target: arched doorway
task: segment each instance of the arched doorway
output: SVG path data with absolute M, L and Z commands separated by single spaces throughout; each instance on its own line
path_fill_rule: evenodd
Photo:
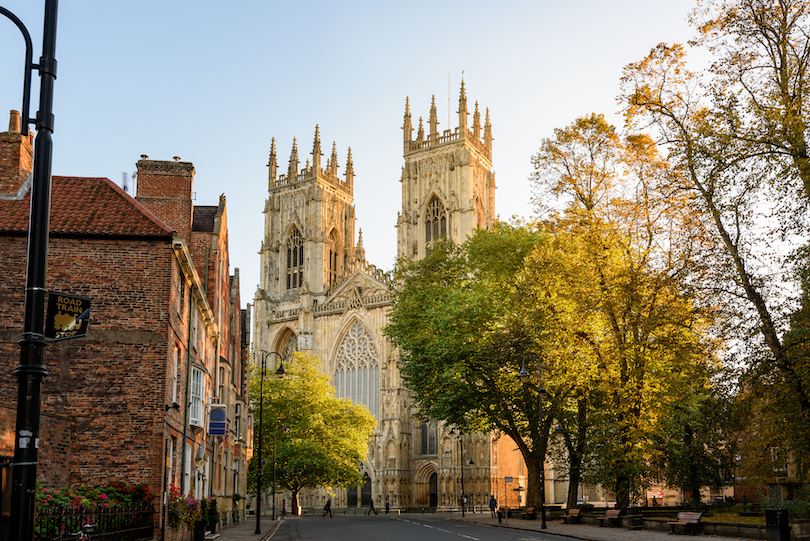
M 430 507 L 438 507 L 438 484 L 437 473 L 433 472 L 429 479 L 429 489 L 430 503 Z

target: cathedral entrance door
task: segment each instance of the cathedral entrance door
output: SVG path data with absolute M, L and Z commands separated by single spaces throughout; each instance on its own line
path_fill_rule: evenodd
M 431 475 L 429 481 L 430 507 L 438 507 L 438 490 L 437 473 L 433 472 Z
M 367 473 L 364 476 L 364 483 L 362 487 L 361 500 L 361 505 L 365 507 L 371 505 L 372 495 L 372 490 L 370 478 Z
M 358 501 L 358 493 L 360 488 L 361 487 L 357 486 L 347 488 L 347 506 L 350 508 L 356 508 Z

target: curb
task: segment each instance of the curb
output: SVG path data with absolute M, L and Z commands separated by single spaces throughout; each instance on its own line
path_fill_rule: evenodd
M 275 521 L 275 523 L 268 533 L 262 536 L 260 540 L 261 541 L 266 541 L 272 538 L 276 531 L 280 526 L 280 525 L 283 519 L 279 518 Z

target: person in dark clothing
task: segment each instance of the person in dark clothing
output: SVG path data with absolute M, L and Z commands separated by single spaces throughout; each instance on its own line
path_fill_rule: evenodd
M 378 513 L 374 507 L 374 503 L 373 498 L 371 501 L 370 508 L 367 513 L 369 516 L 372 511 L 377 515 Z
M 490 499 L 489 502 L 489 507 L 491 511 L 491 515 L 493 519 L 495 516 L 497 506 L 497 502 L 493 494 Z
M 386 500 L 385 507 L 385 511 L 386 515 L 389 515 L 390 511 L 390 505 L 388 500 Z
M 324 512 L 322 518 L 325 518 L 326 515 L 329 514 L 330 518 L 334 518 L 331 509 L 331 499 L 330 497 L 324 506 L 323 510 Z

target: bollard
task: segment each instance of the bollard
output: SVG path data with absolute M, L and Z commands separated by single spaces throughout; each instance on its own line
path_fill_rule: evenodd
M 503 515 L 501 510 L 497 511 L 498 523 L 502 523 L 502 519 Z

